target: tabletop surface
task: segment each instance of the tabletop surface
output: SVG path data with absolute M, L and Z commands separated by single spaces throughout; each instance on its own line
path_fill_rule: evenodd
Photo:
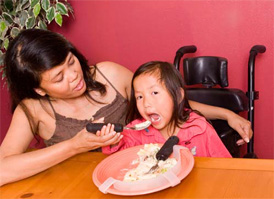
M 193 168 L 189 175 L 180 182 L 177 186 L 168 188 L 157 192 L 144 195 L 130 196 L 130 198 L 274 198 L 274 160 L 231 158 L 209 158 L 195 157 L 195 163 Z M 98 152 L 89 152 L 75 156 L 47 170 L 29 178 L 0 187 L 0 198 L 6 199 L 11 198 L 28 198 L 32 199 L 37 198 L 41 199 L 44 198 L 100 198 L 129 198 L 129 196 L 124 196 L 109 194 L 105 194 L 99 191 L 92 180 L 92 173 L 96 166 L 107 156 Z

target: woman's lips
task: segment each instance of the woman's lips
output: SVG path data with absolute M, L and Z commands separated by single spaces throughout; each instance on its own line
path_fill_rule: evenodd
M 82 80 L 80 80 L 80 81 L 77 85 L 74 90 L 77 91 L 78 91 L 82 89 L 84 85 L 84 81 Z

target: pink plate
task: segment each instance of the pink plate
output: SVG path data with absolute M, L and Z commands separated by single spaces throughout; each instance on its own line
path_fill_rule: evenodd
M 94 184 L 99 188 L 101 184 L 105 182 L 109 177 L 122 181 L 125 174 L 128 170 L 133 168 L 132 161 L 138 158 L 137 152 L 145 145 L 140 145 L 138 146 L 132 147 L 115 153 L 109 156 L 99 163 L 95 169 L 92 176 Z M 181 170 L 177 176 L 181 180 L 185 178 L 191 171 L 194 165 L 194 159 L 192 154 L 187 148 L 183 147 L 180 151 L 181 159 Z M 166 184 L 161 186 L 150 189 L 139 191 L 124 191 L 118 190 L 112 185 L 106 192 L 117 195 L 128 195 L 126 196 L 135 195 L 139 195 L 151 193 L 159 191 L 170 187 L 170 184 Z

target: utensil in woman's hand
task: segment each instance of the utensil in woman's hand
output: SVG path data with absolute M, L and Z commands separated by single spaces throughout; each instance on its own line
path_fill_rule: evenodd
M 157 161 L 155 165 L 154 164 L 146 174 L 151 173 L 156 170 L 159 166 L 158 164 L 160 160 L 162 160 L 164 161 L 172 154 L 173 150 L 173 146 L 177 144 L 178 144 L 179 140 L 180 139 L 176 136 L 173 136 L 169 137 L 169 138 L 160 149 L 157 153 L 156 156 Z
M 113 124 L 114 126 L 114 131 L 118 132 L 122 132 L 124 129 L 141 130 L 142 130 L 150 126 L 151 123 L 148 119 L 147 121 L 137 124 L 131 127 L 126 127 L 119 123 L 115 123 Z M 107 123 L 88 123 L 86 126 L 87 131 L 90 132 L 95 133 L 99 130 L 101 130 L 104 125 L 107 125 Z

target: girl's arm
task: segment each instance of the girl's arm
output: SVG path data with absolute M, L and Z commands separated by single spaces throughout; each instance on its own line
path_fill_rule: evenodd
M 84 129 L 71 139 L 43 149 L 35 150 L 30 152 L 26 152 L 27 148 L 34 137 L 31 130 L 27 117 L 21 108 L 17 107 L 14 113 L 10 127 L 4 140 L 0 148 L 0 186 L 29 177 L 47 169 L 79 153 L 88 151 L 99 147 L 108 145 L 119 141 L 117 134 L 110 134 L 100 137 L 93 134 L 89 133 Z
M 213 106 L 208 105 L 193 101 L 189 101 L 191 108 L 197 110 L 203 114 L 207 119 L 217 119 L 226 120 L 231 127 L 239 133 L 239 135 L 244 139 L 242 140 L 237 141 L 238 144 L 242 144 L 246 141 L 248 143 L 250 138 L 252 137 L 253 133 L 250 122 L 237 114 L 227 109 L 219 107 Z
M 209 156 L 210 157 L 217 157 L 226 158 L 230 158 L 232 157 L 228 150 L 223 143 L 215 130 L 211 125 L 207 124 L 206 130 L 205 134 L 207 138 L 207 145 Z

